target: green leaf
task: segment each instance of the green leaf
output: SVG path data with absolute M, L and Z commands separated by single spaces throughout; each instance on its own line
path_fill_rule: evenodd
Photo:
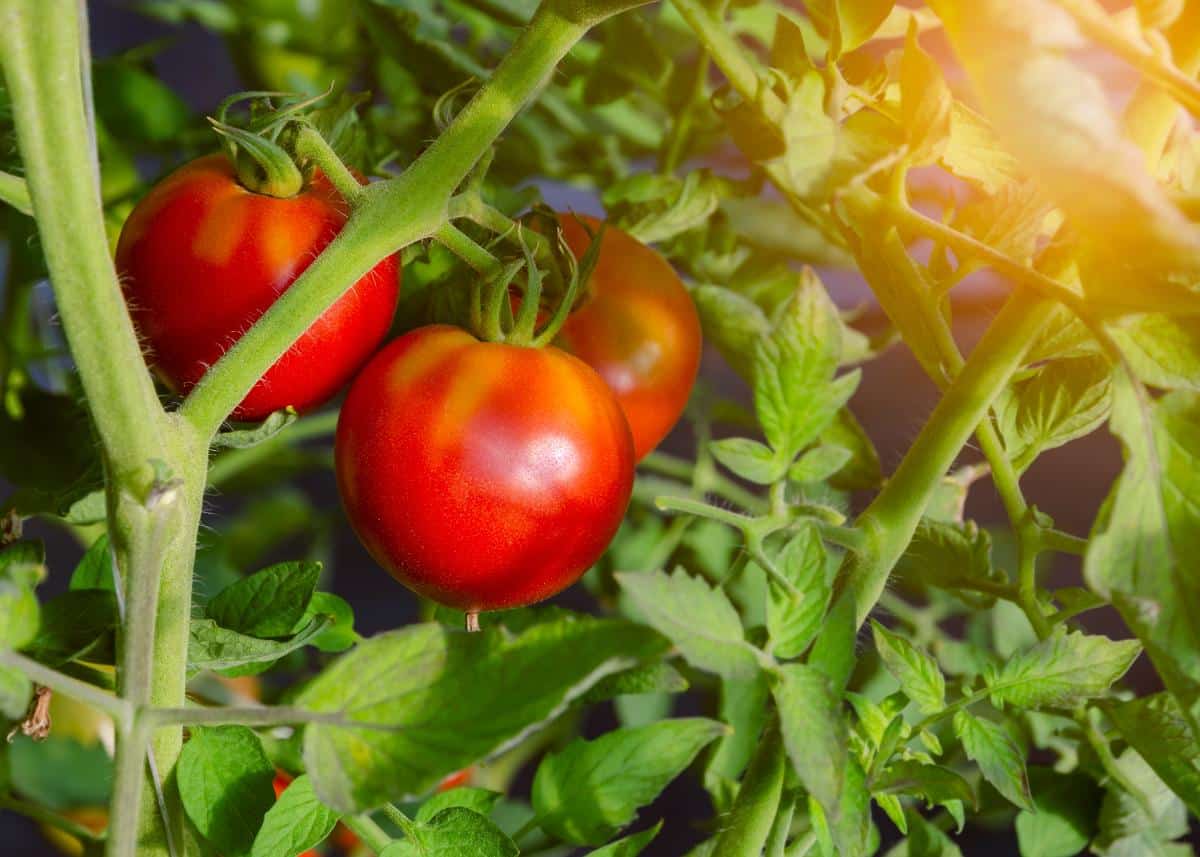
M 913 151 L 929 156 L 928 160 L 934 160 L 944 148 L 950 134 L 950 119 L 953 97 L 945 81 L 939 64 L 921 48 L 917 38 L 917 26 L 914 20 L 910 25 L 900 65 L 901 118 Z
M 0 550 L 0 649 L 22 649 L 31 643 L 38 634 L 40 623 L 40 606 L 33 589 L 45 577 L 44 553 L 40 543 L 30 542 L 18 542 Z
M 665 661 L 636 666 L 604 678 L 585 694 L 581 701 L 585 705 L 627 695 L 640 695 L 662 693 L 681 693 L 689 688 L 689 681 L 676 669 Z
M 998 404 L 997 413 L 1007 452 L 1019 471 L 1023 471 L 1042 452 L 1091 433 L 1102 424 L 1109 414 L 1111 403 L 1111 369 L 1105 357 L 1086 356 L 1052 361 L 1037 368 L 1016 381 Z
M 837 16 L 841 53 L 845 54 L 858 48 L 872 37 L 891 13 L 896 0 L 837 0 Z
M 761 162 L 783 177 L 790 191 L 800 197 L 818 196 L 829 181 L 839 146 L 839 125 L 825 112 L 826 84 L 819 71 L 811 70 L 784 83 L 786 89 L 784 110 L 780 123 L 758 128 L 754 120 L 763 113 L 760 109 L 727 115 L 727 125 L 736 144 L 753 159 Z M 764 145 L 765 140 L 778 145 Z
M 265 420 L 251 428 L 235 429 L 221 432 L 216 435 L 211 444 L 214 450 L 230 448 L 241 449 L 252 447 L 269 440 L 298 419 L 296 411 L 291 407 L 271 413 Z
M 759 653 L 745 640 L 739 615 L 722 590 L 712 588 L 703 580 L 679 570 L 671 575 L 656 571 L 647 573 L 619 573 L 614 576 L 624 591 L 632 600 L 646 622 L 673 642 L 692 666 L 729 678 L 750 677 L 759 670 Z
M 96 539 L 75 568 L 68 587 L 73 590 L 94 589 L 115 590 L 114 564 L 110 549 L 109 537 L 104 533 Z
M 359 811 L 405 794 L 418 794 L 433 788 L 445 775 L 508 748 L 547 723 L 604 677 L 660 654 L 663 640 L 648 629 L 616 620 L 569 618 L 534 625 L 515 637 L 489 627 L 478 633 L 455 632 L 437 624 L 414 625 L 369 639 L 333 663 L 300 694 L 297 703 L 319 712 L 335 713 L 355 725 L 311 724 L 305 729 L 304 758 L 318 794 L 331 806 L 344 812 Z
M 877 622 L 871 621 L 876 648 L 887 669 L 899 682 L 904 693 L 926 714 L 936 714 L 945 708 L 945 680 L 935 660 L 926 652 L 916 647 L 900 636 L 889 631 Z
M 829 425 L 858 385 L 859 373 L 853 372 L 834 380 L 841 349 L 841 322 L 822 284 L 807 268 L 796 292 L 770 336 L 760 342 L 755 354 L 754 384 L 755 408 L 766 438 L 778 458 L 788 464 Z
M 659 821 L 656 825 L 643 831 L 623 838 L 591 852 L 587 857 L 637 857 L 656 836 L 662 828 L 663 822 Z
M 1077 774 L 1065 776 L 1046 768 L 1030 768 L 1029 773 L 1036 812 L 1022 811 L 1017 815 L 1015 825 L 1021 857 L 1072 857 L 1085 849 L 1095 831 L 1097 801 L 1100 796 L 1096 783 L 1088 777 Z
M 504 795 L 487 789 L 471 787 L 458 787 L 442 792 L 435 793 L 420 806 L 415 817 L 416 821 L 422 823 L 431 821 L 435 815 L 446 809 L 453 807 L 463 807 L 486 817 L 490 814 L 497 801 Z
M 228 676 L 250 675 L 261 672 L 287 654 L 313 642 L 327 626 L 327 622 L 318 619 L 311 622 L 300 632 L 286 640 L 271 640 L 252 637 L 219 626 L 212 619 L 193 619 L 190 625 L 188 655 L 189 670 L 196 671 L 206 669 L 220 672 Z
M 962 851 L 947 835 L 915 811 L 911 811 L 907 816 L 908 836 L 887 852 L 885 857 L 963 857 Z
M 22 514 L 61 514 L 102 483 L 90 417 L 81 401 L 70 395 L 54 395 L 32 388 L 22 392 L 20 399 L 20 418 L 15 417 L 0 402 L 0 472 L 15 491 L 0 504 L 0 511 L 14 508 Z
M 177 767 L 178 788 L 186 812 L 198 831 L 223 854 L 233 857 L 250 853 L 265 815 L 276 802 L 273 788 L 274 770 L 254 732 L 241 725 L 193 729 L 190 740 L 184 744 Z
M 691 292 L 700 315 L 705 341 L 712 343 L 735 370 L 744 378 L 748 380 L 753 377 L 754 357 L 758 341 L 770 332 L 770 324 L 761 308 L 750 299 L 734 291 L 714 285 L 700 285 Z
M 806 525 L 800 528 L 796 534 L 783 548 L 776 559 L 777 568 L 796 590 L 798 598 L 775 583 L 771 582 L 767 607 L 767 626 L 773 654 L 784 659 L 796 658 L 809 646 L 819 630 L 831 596 L 830 556 L 814 526 Z
M 105 806 L 109 802 L 113 777 L 113 762 L 104 746 L 98 742 L 85 745 L 74 738 L 53 734 L 42 741 L 35 741 L 23 735 L 16 736 L 7 747 L 7 759 L 12 790 L 36 803 L 57 811 L 86 806 Z M 0 756 L 0 768 L 4 760 Z
M 155 76 L 128 62 L 110 60 L 95 63 L 93 67 L 93 81 L 97 112 L 107 128 L 120 129 L 131 138 L 151 143 L 166 143 L 177 141 L 190 121 L 191 113 L 186 104 L 173 90 Z
M 222 627 L 255 637 L 280 637 L 290 634 L 304 615 L 314 592 L 321 570 L 320 562 L 285 562 L 266 568 L 236 582 L 222 590 L 206 606 L 207 616 Z
M 1136 317 L 1123 326 L 1113 326 L 1110 331 L 1136 375 L 1143 383 L 1168 390 L 1181 389 L 1200 391 L 1200 317 L 1174 317 L 1164 312 Z
M 638 809 L 648 804 L 693 761 L 697 754 L 726 730 L 720 723 L 701 718 L 662 721 L 635 728 L 617 729 L 589 742 L 578 738 L 561 751 L 547 755 L 540 764 L 532 786 L 532 802 L 542 829 L 559 839 L 579 845 L 600 845 L 633 820 Z
M 1060 628 L 1050 637 L 1026 651 L 1008 659 L 1000 670 L 984 673 L 993 703 L 999 706 L 1009 704 L 1023 708 L 1068 707 L 1079 701 L 1102 695 L 1128 670 L 1141 651 L 1140 643 L 1132 640 L 1114 641 L 1102 636 L 1070 632 Z
M 735 784 L 745 770 L 759 744 L 766 723 L 770 691 L 766 675 L 760 672 L 749 680 L 719 680 L 719 718 L 731 728 L 731 733 L 719 738 L 708 758 L 704 779 L 705 787 L 713 796 L 714 804 L 719 812 L 728 811 L 732 798 L 727 788 L 730 784 Z
M 953 174 L 972 183 L 989 195 L 999 192 L 1004 187 L 1012 184 L 1020 177 L 1016 160 L 1000 143 L 992 129 L 983 117 L 959 102 L 954 102 L 950 117 L 950 136 L 940 161 Z
M 1098 834 L 1091 843 L 1094 853 L 1106 857 L 1178 857 L 1191 853 L 1189 849 L 1183 850 L 1167 845 L 1170 841 L 1188 833 L 1188 821 L 1186 807 L 1134 749 L 1127 749 L 1115 761 L 1127 781 L 1140 792 L 1150 809 L 1149 815 L 1141 801 L 1114 784 L 1110 784 L 1100 809 Z
M 1167 693 L 1158 693 L 1151 696 L 1115 704 L 1106 710 L 1126 741 L 1137 751 L 1156 773 L 1187 805 L 1192 812 L 1200 818 L 1200 745 L 1183 716 L 1178 702 Z
M 331 593 L 318 591 L 313 593 L 303 614 L 292 629 L 292 633 L 298 633 L 315 620 L 322 619 L 328 622 L 318 635 L 311 640 L 311 645 L 323 652 L 338 653 L 350 648 L 358 641 L 358 635 L 354 628 L 354 616 L 352 608 L 344 599 Z
M 799 483 L 816 483 L 825 481 L 843 469 L 852 457 L 852 452 L 848 449 L 838 446 L 823 444 L 804 453 L 788 472 L 788 478 Z
M 950 769 L 913 760 L 898 760 L 890 764 L 871 784 L 872 792 L 923 797 L 930 806 L 956 801 L 973 806 L 978 802 L 970 784 L 962 777 Z
M 788 755 L 801 782 L 823 809 L 827 818 L 834 824 L 839 817 L 848 760 L 848 738 L 846 725 L 841 712 L 841 701 L 827 677 L 809 665 L 795 663 L 779 667 L 772 688 L 780 719 L 780 730 Z
M 787 469 L 788 461 L 782 460 L 768 447 L 754 440 L 743 438 L 729 438 L 710 442 L 709 448 L 715 459 L 735 475 L 754 483 L 766 485 L 775 482 L 783 476 Z
M 993 584 L 1002 584 L 1007 582 L 1003 572 L 993 569 L 991 561 L 991 539 L 987 531 L 980 529 L 974 521 L 958 522 L 936 520 L 928 517 L 921 520 L 907 550 L 897 564 L 895 573 L 902 579 L 918 584 L 926 584 L 951 591 L 974 581 L 982 581 Z
M 1200 576 L 1195 575 L 1193 558 L 1200 554 L 1200 507 L 1194 502 L 1196 473 L 1200 472 L 1200 394 L 1174 392 L 1155 402 L 1143 402 L 1123 374 L 1118 374 L 1114 387 L 1112 431 L 1124 442 L 1126 465 L 1098 517 L 1084 560 L 1084 575 L 1091 588 L 1112 600 L 1142 642 L 1168 688 L 1185 701 L 1200 699 Z M 1184 714 L 1200 737 L 1200 712 L 1187 701 Z
M 1023 810 L 1034 810 L 1023 754 L 1004 727 L 996 722 L 978 717 L 960 709 L 953 718 L 954 729 L 968 757 L 977 763 L 984 778 L 990 783 L 1007 799 Z
M 308 776 L 303 774 L 292 781 L 266 813 L 253 842 L 251 857 L 293 857 L 322 842 L 328 837 L 338 820 L 338 815 L 326 807 L 317 799 Z
M 646 244 L 666 241 L 684 232 L 704 225 L 717 209 L 720 199 L 718 184 L 706 170 L 694 170 L 682 180 L 674 176 L 666 176 L 647 173 L 636 173 L 606 190 L 603 195 L 605 206 L 624 231 Z M 642 194 L 632 193 L 629 184 L 653 186 L 652 192 Z
M 464 807 L 452 807 L 442 811 L 426 823 L 415 826 L 412 838 L 394 842 L 379 853 L 379 857 L 517 857 L 519 849 L 507 834 L 484 816 Z
M 788 10 L 784 9 L 779 11 L 770 53 L 770 66 L 781 70 L 794 77 L 800 77 L 815 67 L 807 51 L 803 30 L 805 26 L 812 27 L 807 19 Z
M 27 712 L 33 690 L 31 681 L 15 667 L 0 666 L 0 720 L 21 720 Z
M 32 657 L 50 666 L 59 666 L 74 660 L 81 659 L 98 663 L 113 664 L 115 652 L 115 633 L 119 623 L 117 601 L 114 591 L 101 589 L 87 590 L 69 590 L 43 604 L 41 608 L 41 625 L 37 635 L 24 650 Z
M 871 801 L 866 787 L 864 771 L 857 759 L 852 756 L 847 763 L 841 800 L 836 815 L 831 816 L 809 795 L 809 810 L 823 853 L 844 855 L 848 857 L 866 857 L 875 850 L 870 841 L 874 829 L 871 823 L 870 807 Z
M 824 445 L 846 449 L 852 454 L 849 462 L 830 477 L 830 485 L 838 490 L 851 491 L 878 487 L 882 479 L 882 467 L 877 451 L 856 417 L 848 408 L 843 408 L 822 434 L 819 441 Z

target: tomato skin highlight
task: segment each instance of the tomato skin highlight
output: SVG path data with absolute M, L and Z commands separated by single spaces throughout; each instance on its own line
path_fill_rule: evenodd
M 269 308 L 345 225 L 348 208 L 325 178 L 319 176 L 300 194 L 287 199 L 252 193 L 239 184 L 227 156 L 214 154 L 188 163 L 159 183 L 134 209 L 122 230 L 115 259 L 133 320 L 150 351 L 150 360 L 171 387 L 186 394 L 237 339 Z M 319 318 L 265 374 L 231 415 L 237 420 L 257 420 L 289 405 L 302 412 L 319 406 L 335 394 L 378 346 L 390 327 L 399 293 L 398 260 L 390 256 L 361 278 Z
M 382 349 L 357 377 L 342 407 L 335 440 L 335 459 L 339 488 L 350 522 L 373 557 L 402 583 L 427 598 L 467 611 L 503 609 L 539 602 L 574 583 L 606 548 L 621 522 L 632 491 L 634 464 L 632 438 L 621 409 L 600 377 L 580 360 L 552 347 L 538 349 L 484 342 L 457 328 L 436 324 L 410 332 Z
M 605 229 L 598 261 L 588 283 L 590 298 L 568 317 L 556 341 L 595 369 L 614 392 L 631 426 L 638 461 L 657 446 L 681 417 L 698 373 L 702 347 L 700 320 L 693 301 L 673 268 L 659 253 L 611 225 Z M 565 241 L 578 259 L 584 256 L 592 240 L 585 225 L 595 233 L 601 224 L 594 218 L 568 215 L 561 218 Z

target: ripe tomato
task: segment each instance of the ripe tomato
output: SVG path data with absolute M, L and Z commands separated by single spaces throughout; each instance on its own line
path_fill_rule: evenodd
M 149 346 L 154 365 L 172 387 L 186 393 L 215 361 L 257 320 L 343 227 L 348 214 L 344 203 L 325 178 L 318 176 L 302 193 L 288 199 L 253 193 L 240 185 L 226 156 L 214 155 L 188 163 L 159 183 L 134 209 L 121 232 L 116 259 L 134 322 Z M 332 396 L 375 349 L 390 327 L 399 292 L 398 261 L 391 256 L 378 264 L 327 310 L 268 371 L 233 413 L 235 419 L 256 420 L 289 405 L 301 411 L 312 409 Z
M 357 377 L 342 408 L 335 441 L 336 468 L 342 499 L 355 530 L 375 559 L 405 585 L 440 603 L 473 612 L 519 606 L 543 600 L 573 583 L 601 554 L 618 528 L 632 491 L 634 461 L 631 433 L 617 403 L 598 375 L 579 360 L 555 348 L 536 349 L 479 341 L 462 330 L 437 324 L 410 332 L 381 350 Z
M 589 281 L 586 302 L 569 316 L 557 340 L 562 346 L 594 368 L 614 391 L 632 429 L 637 459 L 644 457 L 666 436 L 682 414 L 698 372 L 702 343 L 699 317 L 690 295 L 670 265 L 660 254 L 618 229 L 609 226 L 604 233 L 598 261 Z M 565 240 L 579 259 L 592 243 L 584 223 L 594 231 L 600 226 L 595 219 L 570 216 L 561 218 Z

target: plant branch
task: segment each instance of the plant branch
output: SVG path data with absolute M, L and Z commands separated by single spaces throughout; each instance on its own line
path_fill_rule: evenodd
M 477 272 L 484 275 L 490 275 L 497 272 L 501 266 L 499 261 L 487 250 L 449 222 L 445 222 L 434 234 L 434 239 Z
M 131 707 L 128 701 L 93 685 L 55 670 L 16 652 L 6 651 L 0 653 L 0 665 L 14 668 L 36 683 L 48 687 L 53 691 L 81 702 L 107 714 L 115 721 L 122 722 L 128 720 L 131 714 Z
M 263 726 L 316 723 L 370 731 L 391 732 L 399 731 L 400 727 L 394 725 L 357 721 L 336 713 L 318 712 L 296 706 L 220 706 L 212 707 L 156 708 L 145 711 L 143 716 L 156 727 L 171 725 L 232 725 Z
M 0 170 L 0 201 L 6 203 L 27 216 L 33 214 L 32 202 L 26 182 L 22 178 Z
M 303 124 L 297 134 L 294 146 L 296 155 L 303 159 L 311 160 L 321 171 L 350 206 L 354 207 L 362 196 L 363 186 L 345 164 L 317 129 Z
M 371 819 L 368 815 L 345 816 L 340 820 L 349 829 L 372 851 L 376 854 L 380 854 L 386 848 L 392 844 L 392 840 L 383 829 Z

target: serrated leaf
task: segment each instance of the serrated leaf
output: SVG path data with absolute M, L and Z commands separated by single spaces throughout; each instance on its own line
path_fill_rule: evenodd
M 630 597 L 648 624 L 672 641 L 691 665 L 727 678 L 748 678 L 759 670 L 759 654 L 745 639 L 739 615 L 723 591 L 712 588 L 702 579 L 679 570 L 670 575 L 658 571 L 647 573 L 618 573 L 615 577 L 622 588 Z
M 205 607 L 208 617 L 224 628 L 255 637 L 281 637 L 289 634 L 304 615 L 314 592 L 321 570 L 320 562 L 285 562 L 268 567 L 236 582 L 222 590 Z
M 908 837 L 886 852 L 885 857 L 963 857 L 962 851 L 945 833 L 913 810 L 907 815 L 908 829 Z
M 898 760 L 891 764 L 871 782 L 871 790 L 876 793 L 897 794 L 922 797 L 931 806 L 956 800 L 974 806 L 977 801 L 971 785 L 958 774 L 947 768 L 918 762 L 914 760 Z
M 936 714 L 945 707 L 945 680 L 935 660 L 926 652 L 914 646 L 902 637 L 889 631 L 876 622 L 871 621 L 876 648 L 887 669 L 899 682 L 904 693 L 926 714 Z
M 984 243 L 1017 260 L 1026 261 L 1033 255 L 1047 215 L 1052 209 L 1035 183 L 1024 181 L 1005 184 L 994 194 L 982 195 L 962 208 L 957 217 L 961 228 Z M 1061 326 L 1055 325 L 1042 336 L 1056 336 L 1061 334 Z M 1085 326 L 1082 333 L 1088 333 Z
M 1127 781 L 1140 792 L 1150 811 L 1143 805 L 1143 801 L 1111 783 L 1100 808 L 1099 832 L 1092 842 L 1092 850 L 1102 857 L 1139 857 L 1146 854 L 1155 857 L 1174 857 L 1181 852 L 1167 843 L 1188 833 L 1188 820 L 1185 806 L 1134 749 L 1127 749 L 1115 761 Z
M 993 194 L 1020 178 L 1016 160 L 1000 143 L 991 127 L 983 117 L 959 102 L 955 102 L 952 107 L 949 125 L 949 138 L 941 157 L 942 164 L 955 175 L 976 185 L 986 193 Z
M 1090 433 L 1100 426 L 1108 416 L 1111 405 L 1111 369 L 1105 357 L 1091 356 L 1051 361 L 1015 382 L 996 407 L 1007 452 L 1019 471 L 1023 471 L 1043 451 L 1055 448 Z
M 991 564 L 991 540 L 987 531 L 981 529 L 972 521 L 959 523 L 928 518 L 922 519 L 908 548 L 897 564 L 895 573 L 903 579 L 951 590 L 976 580 L 998 583 L 1006 582 L 1002 572 L 994 571 Z
M 840 817 L 848 758 L 848 737 L 840 700 L 828 678 L 816 669 L 805 664 L 789 664 L 778 668 L 772 689 L 779 713 L 781 735 L 789 757 L 801 782 L 820 805 L 832 824 Z
M 821 74 L 814 69 L 787 81 L 785 103 L 781 121 L 767 129 L 757 129 L 741 115 L 727 117 L 734 140 L 748 155 L 784 177 L 790 191 L 800 197 L 816 195 L 829 178 L 838 149 L 839 126 L 825 111 L 826 85 Z M 762 138 L 773 133 L 782 133 L 782 154 L 774 146 L 763 151 L 755 151 Z
M 1102 636 L 1059 630 L 1051 636 L 1024 652 L 1009 658 L 999 671 L 986 673 L 985 677 L 992 701 L 998 705 L 1008 704 L 1023 708 L 1068 707 L 1077 702 L 1101 695 L 1128 670 L 1141 651 L 1141 645 L 1135 640 L 1114 641 Z
M 221 726 L 194 729 L 189 741 L 184 744 L 177 767 L 178 788 L 186 812 L 198 831 L 221 852 L 232 857 L 249 854 L 265 815 L 276 801 L 273 787 L 274 769 L 263 750 L 258 737 L 248 728 L 240 726 Z
M 114 591 L 101 589 L 69 590 L 42 604 L 40 627 L 36 636 L 24 649 L 29 655 L 50 666 L 59 666 L 77 659 L 113 664 L 115 654 L 115 633 L 119 623 L 117 601 Z
M 559 839 L 579 845 L 600 845 L 632 821 L 638 809 L 654 800 L 662 790 L 689 765 L 699 752 L 726 730 L 720 723 L 701 718 L 667 720 L 635 728 L 617 729 L 589 742 L 578 738 L 561 751 L 546 756 L 539 766 L 532 788 L 532 802 L 542 829 Z
M 311 724 L 305 730 L 304 758 L 318 795 L 330 806 L 345 812 L 358 811 L 407 794 L 419 794 L 432 788 L 446 775 L 506 749 L 557 716 L 604 677 L 661 654 L 663 640 L 648 629 L 624 621 L 581 618 L 563 618 L 534 625 L 515 637 L 497 628 L 469 634 L 434 624 L 414 625 L 367 640 L 329 666 L 300 694 L 297 703 L 315 711 L 334 714 L 359 725 Z
M 208 669 L 230 676 L 249 675 L 261 672 L 287 654 L 313 642 L 327 628 L 328 622 L 321 619 L 314 620 L 298 633 L 286 640 L 261 639 L 236 632 L 218 625 L 211 619 L 194 619 L 189 626 L 188 667 L 193 671 Z
M 728 438 L 711 442 L 709 448 L 716 460 L 735 475 L 754 483 L 765 485 L 770 484 L 780 479 L 786 471 L 788 463 L 762 443 L 746 438 Z
M 517 857 L 519 849 L 507 834 L 484 816 L 464 807 L 451 807 L 434 816 L 429 822 L 414 826 L 413 838 L 394 842 L 379 852 L 379 857 Z
M 815 528 L 809 525 L 801 527 L 780 552 L 775 561 L 779 571 L 792 584 L 795 594 L 772 582 L 770 586 L 767 607 L 767 626 L 773 654 L 786 660 L 799 656 L 814 639 L 819 629 L 830 599 L 832 590 L 828 572 L 830 556 Z
M 623 838 L 591 852 L 587 857 L 637 857 L 657 835 L 663 826 L 663 822 L 659 821 L 656 825 L 643 831 Z
M 841 350 L 841 322 L 821 282 L 807 269 L 798 289 L 769 337 L 760 341 L 755 353 L 754 386 L 755 408 L 767 441 L 779 458 L 790 464 L 800 451 L 825 430 L 857 386 L 859 376 L 856 372 L 834 379 Z
M 735 370 L 747 380 L 753 377 L 753 363 L 756 343 L 770 332 L 770 324 L 763 310 L 750 299 L 732 290 L 713 285 L 700 285 L 691 292 L 701 319 L 705 341 L 712 343 Z
M 241 449 L 252 447 L 269 440 L 297 420 L 299 415 L 290 407 L 272 413 L 260 423 L 252 427 L 228 430 L 218 433 L 211 442 L 215 451 L 228 448 Z
M 339 816 L 320 802 L 314 792 L 308 775 L 301 775 L 292 781 L 266 813 L 253 842 L 251 857 L 293 857 L 324 841 L 337 823 Z
M 1163 312 L 1135 317 L 1123 325 L 1111 327 L 1111 334 L 1137 376 L 1143 383 L 1166 390 L 1181 389 L 1200 391 L 1200 317 L 1174 317 Z
M 1129 744 L 1134 747 L 1155 772 L 1187 805 L 1194 815 L 1200 816 L 1200 744 L 1189 728 L 1177 701 L 1168 693 L 1159 693 L 1148 697 L 1121 702 L 1110 707 L 1106 711 Z
M 955 733 L 961 742 L 968 757 L 977 763 L 984 778 L 995 787 L 1000 794 L 1020 808 L 1030 811 L 1034 810 L 1023 754 L 1002 725 L 961 710 L 955 714 L 953 721 Z
M 431 821 L 433 817 L 442 811 L 451 807 L 464 807 L 486 817 L 503 795 L 497 792 L 486 789 L 473 787 L 459 787 L 444 791 L 439 791 L 423 802 L 416 814 L 415 820 L 422 823 Z
M 1185 701 L 1200 698 L 1200 578 L 1193 573 L 1193 558 L 1200 554 L 1200 508 L 1194 502 L 1196 475 L 1200 470 L 1200 395 L 1178 392 L 1145 404 L 1121 372 L 1115 377 L 1112 428 L 1125 447 L 1125 467 L 1097 519 L 1084 561 L 1084 574 L 1089 586 L 1115 603 L 1128 625 L 1141 640 L 1168 688 Z M 1194 732 L 1200 737 L 1200 711 L 1184 710 Z

